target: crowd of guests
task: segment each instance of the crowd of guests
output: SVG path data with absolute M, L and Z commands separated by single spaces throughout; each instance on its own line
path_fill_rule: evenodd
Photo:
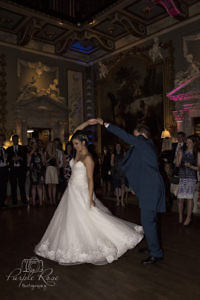
M 187 226 L 191 224 L 191 221 L 194 204 L 194 195 L 197 184 L 200 179 L 200 137 L 196 134 L 186 137 L 185 132 L 177 132 L 177 143 L 171 143 L 169 139 L 165 141 L 169 146 L 167 150 L 158 150 L 158 157 L 161 173 L 163 176 L 166 188 L 166 197 L 168 204 L 172 206 L 172 201 L 177 198 L 177 203 L 179 219 L 179 223 Z M 101 161 L 101 175 L 104 195 L 110 194 L 116 197 L 116 204 L 119 205 L 125 206 L 125 191 L 129 190 L 128 184 L 122 169 L 123 160 L 125 153 L 122 149 L 122 145 L 116 143 L 115 147 L 109 146 L 110 147 L 104 146 Z M 186 217 L 184 220 L 184 204 L 186 204 Z M 200 208 L 200 188 L 199 191 L 199 196 L 197 200 Z M 134 190 L 130 192 L 134 194 Z
M 102 156 L 100 161 L 101 171 L 101 178 L 103 187 L 104 195 L 105 196 L 109 196 L 114 194 L 116 197 L 117 202 L 116 203 L 118 207 L 120 205 L 125 206 L 124 198 L 125 194 L 125 185 L 126 181 L 125 176 L 122 169 L 122 164 L 125 153 L 122 148 L 122 146 L 118 143 L 117 143 L 114 148 L 111 145 L 110 147 L 104 146 Z
M 60 140 L 58 139 L 48 143 L 45 148 L 42 141 L 33 138 L 28 141 L 28 145 L 26 146 L 19 145 L 19 138 L 17 135 L 13 135 L 12 140 L 13 146 L 9 147 L 6 149 L 3 147 L 5 138 L 3 134 L 0 134 L 0 207 L 6 207 L 8 181 L 10 184 L 11 195 L 12 201 L 12 205 L 17 205 L 18 201 L 18 188 L 22 204 L 29 204 L 36 205 L 36 198 L 41 207 L 47 198 L 50 204 L 56 204 L 57 200 L 59 199 L 66 188 L 71 174 L 71 171 L 69 163 L 72 157 L 72 148 L 71 144 L 66 144 L 66 150 L 62 152 L 62 146 Z
M 12 136 L 13 146 L 6 149 L 3 147 L 4 143 L 4 135 L 0 133 L 0 207 L 6 206 L 8 180 L 10 182 L 11 196 L 13 206 L 18 203 L 18 185 L 21 201 L 24 204 L 28 203 L 35 206 L 37 201 L 41 207 L 46 199 L 50 205 L 57 204 L 67 186 L 71 174 L 70 161 L 73 156 L 73 149 L 71 143 L 67 143 L 65 152 L 62 150 L 62 146 L 59 139 L 55 139 L 45 147 L 42 141 L 34 138 L 29 139 L 27 147 L 19 145 L 19 139 L 17 135 Z M 200 167 L 200 139 L 198 135 L 193 135 L 186 137 L 184 132 L 177 133 L 177 143 L 172 143 L 169 148 L 162 151 L 158 155 L 161 172 L 163 176 L 166 187 L 166 195 L 169 202 L 173 195 L 177 198 L 178 204 L 179 223 L 183 223 L 187 227 L 191 222 L 194 201 L 193 200 Z M 116 198 L 116 205 L 125 207 L 125 193 L 129 188 L 122 167 L 125 152 L 120 142 L 114 145 L 104 146 L 101 157 L 96 156 L 94 149 L 92 150 L 96 163 L 96 168 L 94 172 L 96 187 L 101 186 L 103 191 L 103 196 L 112 196 Z M 187 205 L 187 215 L 185 220 L 183 220 L 184 204 L 185 200 Z M 198 200 L 200 205 L 200 196 Z
M 4 149 L 4 142 L 5 138 L 3 134 L 0 134 L 0 207 L 7 207 L 7 201 L 8 181 L 10 184 L 10 192 L 13 206 L 19 204 L 19 199 L 24 204 L 37 205 L 41 206 L 46 202 L 53 205 L 57 204 L 67 186 L 71 174 L 70 161 L 73 156 L 73 149 L 71 143 L 66 144 L 66 150 L 63 152 L 61 143 L 58 138 L 51 141 L 45 146 L 41 140 L 33 138 L 28 140 L 28 145 L 25 146 L 19 145 L 19 138 L 16 134 L 12 136 L 12 140 L 13 146 Z M 118 142 L 115 146 L 104 146 L 101 157 L 98 157 L 91 144 L 89 147 L 95 161 L 94 180 L 95 178 L 96 188 L 103 187 L 103 196 L 116 196 L 116 205 L 125 207 L 125 191 L 127 182 L 121 167 L 125 153 L 121 146 Z

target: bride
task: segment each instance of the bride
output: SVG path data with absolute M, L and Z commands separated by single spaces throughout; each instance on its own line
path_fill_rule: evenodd
M 87 148 L 88 137 L 82 130 L 87 126 L 96 124 L 96 120 L 91 119 L 79 126 L 76 130 L 72 138 L 72 142 L 76 152 L 75 159 L 70 160 L 70 165 L 72 170 L 72 174 L 67 187 L 57 208 L 41 240 L 34 250 L 37 255 L 56 261 L 62 265 L 66 265 L 86 263 L 90 263 L 98 265 L 111 263 L 116 260 L 128 250 L 133 248 L 143 239 L 143 230 L 141 226 L 134 224 L 113 216 L 110 212 L 95 196 L 93 189 L 93 178 L 94 162 Z

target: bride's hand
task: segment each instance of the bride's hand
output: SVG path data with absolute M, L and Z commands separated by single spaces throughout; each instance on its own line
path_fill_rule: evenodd
M 104 122 L 103 121 L 101 118 L 97 118 L 97 120 L 96 118 L 97 124 L 103 125 Z
M 77 127 L 73 132 L 73 135 L 76 131 L 81 130 L 82 130 L 86 127 L 90 125 L 94 125 L 98 124 L 97 119 L 92 118 L 94 119 L 90 119 L 84 122 Z
M 94 200 L 91 200 L 90 203 L 90 208 L 95 206 L 95 204 Z
M 97 119 L 90 119 L 87 121 L 88 125 L 94 125 L 98 124 L 98 123 Z

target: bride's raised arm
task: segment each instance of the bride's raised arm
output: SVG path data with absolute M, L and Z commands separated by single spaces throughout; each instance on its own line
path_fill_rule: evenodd
M 76 131 L 81 130 L 82 130 L 86 127 L 91 125 L 95 125 L 99 123 L 98 122 L 97 119 L 90 119 L 86 121 L 81 124 L 74 130 L 73 135 Z

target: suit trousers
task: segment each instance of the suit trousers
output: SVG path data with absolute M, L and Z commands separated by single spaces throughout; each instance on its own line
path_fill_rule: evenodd
M 7 194 L 7 190 L 8 174 L 8 169 L 5 165 L 5 167 L 0 167 L 0 206 L 3 206 L 5 203 L 6 198 Z
M 26 203 L 25 185 L 26 177 L 26 171 L 24 168 L 20 167 L 14 167 L 14 168 L 10 170 L 10 182 L 11 186 L 12 200 L 13 204 L 17 204 L 17 184 L 18 184 L 20 192 L 21 201 L 24 203 Z
M 159 239 L 157 223 L 157 212 L 155 211 L 150 210 L 141 208 L 141 222 L 143 227 L 146 240 L 149 248 L 150 254 L 151 256 L 161 258 L 159 257 L 163 257 L 163 253 L 161 248 Z

